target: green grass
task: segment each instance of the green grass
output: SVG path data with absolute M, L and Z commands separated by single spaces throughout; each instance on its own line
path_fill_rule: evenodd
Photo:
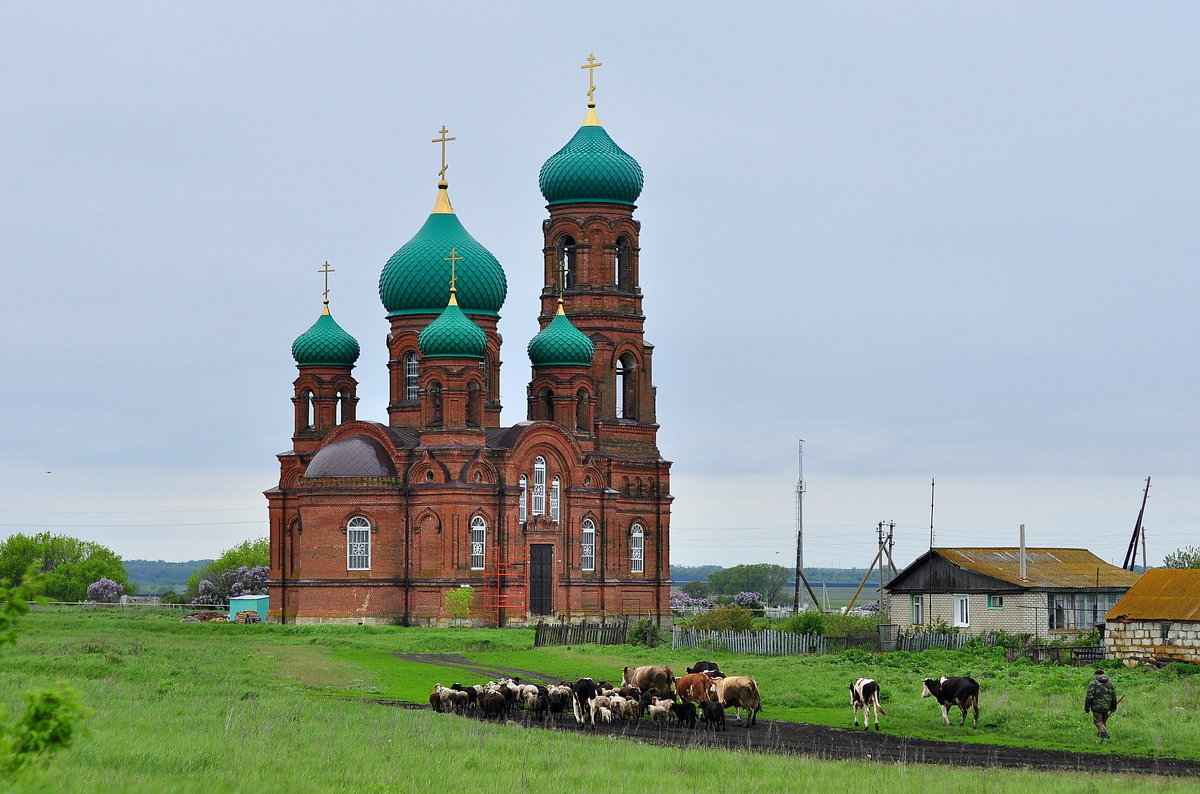
M 649 746 L 620 740 L 528 730 L 357 702 L 357 697 L 425 700 L 432 683 L 471 679 L 457 669 L 402 661 L 394 653 L 461 653 L 483 664 L 541 671 L 570 678 L 585 674 L 616 679 L 622 666 L 666 661 L 680 669 L 708 654 L 618 647 L 531 648 L 529 631 L 437 630 L 360 627 L 299 627 L 178 624 L 178 614 L 37 611 L 28 619 L 29 633 L 0 652 L 0 706 L 16 712 L 25 690 L 69 679 L 92 711 L 86 735 L 44 770 L 34 770 L 0 787 L 15 792 L 271 792 L 432 790 L 557 792 L 569 787 L 605 791 L 741 791 L 903 789 L 919 787 L 924 791 L 1105 791 L 1134 787 L 1139 791 L 1196 790 L 1194 781 L 1029 772 L 929 769 L 914 765 L 883 765 Z M 850 721 L 845 691 L 850 679 L 866 673 L 885 682 L 888 732 L 1019 744 L 1027 733 L 1039 747 L 1054 741 L 1074 749 L 1097 749 L 1079 704 L 1087 671 L 1017 665 L 1007 680 L 1005 666 L 961 656 L 900 654 L 883 658 L 766 659 L 718 655 L 723 667 L 759 677 L 770 718 L 797 716 L 841 726 Z M 1117 686 L 1128 696 L 1111 724 L 1116 738 L 1104 750 L 1198 757 L 1196 711 L 1171 711 L 1170 702 L 1196 704 L 1193 681 L 1117 671 Z M 920 677 L 944 672 L 970 672 L 984 683 L 983 719 L 998 726 L 976 732 L 939 726 L 936 706 L 918 699 Z M 1149 734 L 1164 712 L 1161 730 L 1179 735 Z

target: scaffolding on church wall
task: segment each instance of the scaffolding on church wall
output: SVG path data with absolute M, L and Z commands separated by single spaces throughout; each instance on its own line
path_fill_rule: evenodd
M 494 562 L 485 569 L 484 586 L 485 625 L 495 621 L 497 625 L 525 624 L 527 620 L 527 601 L 526 578 L 521 565 L 514 563 Z

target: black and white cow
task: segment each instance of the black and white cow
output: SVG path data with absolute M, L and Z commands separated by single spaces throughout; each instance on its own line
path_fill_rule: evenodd
M 973 710 L 973 727 L 978 727 L 979 705 L 978 706 L 980 689 L 978 682 L 969 677 L 943 677 L 939 680 L 925 679 L 922 697 L 935 697 L 940 704 L 944 725 L 951 725 L 947 712 L 951 706 L 958 706 L 962 713 L 961 725 L 965 725 L 965 719 L 969 708 Z
M 874 724 L 876 731 L 880 730 L 878 718 L 879 713 L 887 714 L 879 704 L 880 689 L 878 684 L 875 680 L 867 678 L 858 678 L 850 687 L 850 697 L 854 718 L 854 726 L 858 728 L 858 714 L 860 707 L 863 712 L 863 725 L 865 730 L 869 729 L 872 708 L 874 711 Z
M 590 703 L 598 696 L 598 686 L 593 678 L 581 678 L 570 685 L 572 700 L 573 713 L 577 724 L 584 725 L 586 720 L 591 722 L 592 727 L 595 728 L 595 714 Z

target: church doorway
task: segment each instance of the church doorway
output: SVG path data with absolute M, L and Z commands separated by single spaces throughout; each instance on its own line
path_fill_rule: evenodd
M 530 547 L 529 608 L 532 615 L 549 615 L 552 611 L 552 570 L 553 544 L 532 544 Z

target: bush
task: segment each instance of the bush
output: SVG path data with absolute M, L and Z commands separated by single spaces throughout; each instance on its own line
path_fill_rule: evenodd
M 751 630 L 753 622 L 753 616 L 750 610 L 743 607 L 729 606 L 716 608 L 711 611 L 698 615 L 685 622 L 686 627 L 711 631 L 723 631 L 727 630 L 738 631 Z
M 1200 674 L 1200 664 L 1188 662 L 1178 662 L 1170 662 L 1161 669 L 1161 673 L 1165 675 L 1171 675 L 1181 677 L 1191 676 Z
M 732 601 L 733 606 L 741 607 L 752 610 L 763 610 L 762 597 L 760 593 L 756 592 L 739 592 L 733 596 Z
M 77 692 L 64 684 L 59 684 L 56 688 L 24 693 L 27 708 L 5 737 L 6 751 L 5 766 L 11 770 L 19 769 L 49 759 L 59 750 L 68 747 L 76 736 L 78 723 L 89 714 L 89 710 L 84 707 Z
M 672 592 L 670 596 L 670 608 L 677 611 L 688 610 L 710 610 L 715 606 L 714 602 L 709 598 L 694 597 L 684 592 Z
M 781 629 L 791 633 L 811 635 L 824 635 L 826 631 L 826 624 L 825 615 L 817 610 L 807 610 L 788 617 L 782 622 Z
M 825 634 L 829 636 L 843 636 L 856 637 L 877 636 L 879 621 L 876 617 L 864 617 L 839 614 L 825 616 L 826 629 Z
M 88 586 L 86 593 L 88 600 L 101 603 L 114 603 L 119 600 L 122 590 L 121 585 L 115 581 L 107 578 L 101 578 Z
M 643 618 L 630 630 L 627 640 L 628 645 L 652 647 L 662 644 L 663 640 L 655 623 L 649 619 Z

